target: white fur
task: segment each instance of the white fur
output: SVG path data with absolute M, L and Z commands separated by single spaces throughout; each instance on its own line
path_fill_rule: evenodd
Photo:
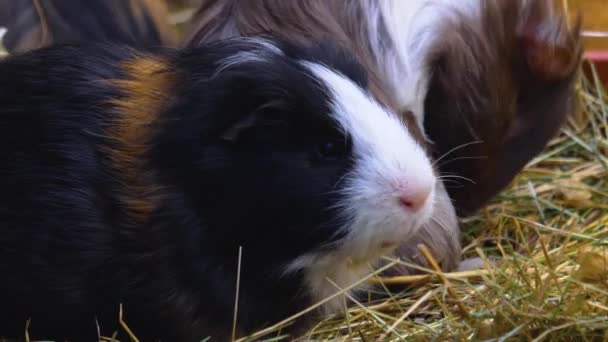
M 266 39 L 254 37 L 243 37 L 238 39 L 242 42 L 251 45 L 254 49 L 239 52 L 220 61 L 216 71 L 212 77 L 216 76 L 225 70 L 237 65 L 244 63 L 257 62 L 263 62 L 269 60 L 270 55 L 283 55 L 283 51 L 272 42 Z
M 351 0 L 359 3 L 366 15 L 367 25 L 367 33 L 372 55 L 383 79 L 398 103 L 400 112 L 411 111 L 416 118 L 421 132 L 424 132 L 424 99 L 427 93 L 432 70 L 429 66 L 432 52 L 441 38 L 442 32 L 450 21 L 466 18 L 474 21 L 480 9 L 480 5 L 484 0 Z M 215 39 L 224 39 L 240 35 L 234 18 L 230 18 L 222 27 Z
M 312 293 L 320 300 L 336 292 L 336 287 L 325 279 L 329 278 L 341 287 L 350 286 L 370 271 L 370 264 L 401 242 L 412 238 L 424 223 L 428 221 L 432 212 L 436 179 L 430 162 L 423 149 L 413 138 L 398 117 L 384 108 L 353 82 L 345 77 L 319 64 L 302 62 L 329 90 L 329 95 L 332 99 L 333 115 L 337 122 L 352 139 L 355 165 L 352 173 L 347 175 L 344 191 L 345 200 L 338 205 L 347 224 L 344 228 L 347 236 L 333 252 L 305 255 L 289 265 L 288 270 L 305 269 L 306 279 Z M 410 187 L 425 187 L 431 192 L 425 205 L 419 211 L 409 211 L 401 206 L 398 199 Z M 339 307 L 341 300 L 337 299 L 329 304 L 327 309 L 334 310 Z
M 373 54 L 387 84 L 395 96 L 401 111 L 411 111 L 415 116 L 422 132 L 424 116 L 424 99 L 428 89 L 431 72 L 429 65 L 431 54 L 439 39 L 445 23 L 453 17 L 455 13 L 476 13 L 481 0 L 361 0 L 369 25 L 368 35 Z
M 382 254 L 391 250 L 376 249 L 377 243 L 382 237 L 391 238 L 401 234 L 405 240 L 414 233 L 427 214 L 419 214 L 418 220 L 414 217 L 406 217 L 386 199 L 391 196 L 389 189 L 389 179 L 401 171 L 403 175 L 433 175 L 426 169 L 429 164 L 416 144 L 392 115 L 367 98 L 360 89 L 328 71 L 317 67 L 311 67 L 322 75 L 328 76 L 326 80 L 335 95 L 336 118 L 349 133 L 355 132 L 358 170 L 351 175 L 352 180 L 348 191 L 353 201 L 342 204 L 346 216 L 350 216 L 351 224 L 345 228 L 351 232 L 349 243 L 330 253 L 304 255 L 290 264 L 286 271 L 307 270 L 307 281 L 311 291 L 320 300 L 335 293 L 337 289 L 325 279 L 330 278 L 340 286 L 345 287 L 354 283 L 370 272 L 369 262 L 377 254 Z M 440 44 L 442 31 L 455 21 L 466 20 L 473 24 L 484 0 L 349 0 L 336 0 L 361 7 L 368 25 L 363 28 L 370 44 L 370 51 L 379 70 L 381 79 L 386 83 L 386 91 L 397 100 L 399 112 L 412 111 L 420 128 L 424 125 L 424 103 L 432 71 L 429 66 L 433 51 Z M 450 200 L 439 181 L 435 191 L 433 216 L 444 216 L 454 221 L 434 220 L 426 222 L 417 237 L 427 243 L 437 241 L 438 247 L 446 241 L 457 242 L 457 237 L 450 234 L 459 232 Z M 232 17 L 221 32 L 222 38 L 240 35 Z M 328 305 L 328 309 L 340 308 L 341 303 L 339 299 Z M 416 238 L 410 242 L 415 245 Z
M 330 253 L 313 253 L 302 256 L 288 265 L 287 272 L 304 270 L 308 287 L 317 300 L 322 300 L 336 293 L 337 289 L 326 279 L 329 278 L 342 288 L 350 286 L 372 271 L 372 264 L 379 256 L 389 253 L 392 247 L 382 247 L 385 242 L 403 243 L 413 238 L 422 226 L 435 228 L 424 228 L 427 236 L 435 234 L 436 225 L 428 219 L 434 213 L 433 202 L 450 200 L 437 195 L 446 192 L 440 187 L 434 191 L 436 181 L 430 161 L 396 116 L 383 108 L 367 94 L 348 79 L 320 65 L 307 63 L 308 68 L 330 88 L 336 120 L 353 139 L 356 168 L 348 177 L 349 182 L 345 191 L 349 201 L 339 204 L 348 223 L 346 241 Z M 440 42 L 443 28 L 464 16 L 473 19 L 479 11 L 481 0 L 359 0 L 367 16 L 367 29 L 371 52 L 386 84 L 397 101 L 400 112 L 412 111 L 420 130 L 424 132 L 424 103 L 432 71 L 429 66 L 433 51 Z M 408 213 L 400 207 L 395 199 L 400 187 L 408 183 L 425 183 L 434 188 L 431 197 L 423 209 L 415 213 Z M 259 44 L 264 53 L 242 53 L 225 60 L 224 68 L 236 63 L 262 59 L 274 49 Z M 342 297 L 325 304 L 325 310 L 334 311 L 342 308 Z M 224 27 L 224 35 L 234 35 L 235 27 Z

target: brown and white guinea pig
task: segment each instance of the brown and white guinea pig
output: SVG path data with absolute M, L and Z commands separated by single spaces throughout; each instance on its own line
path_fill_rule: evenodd
M 184 45 L 192 46 L 232 36 L 248 36 L 263 33 L 298 42 L 329 38 L 337 41 L 363 63 L 370 76 L 370 89 L 376 99 L 411 122 L 418 123 L 422 138 L 436 163 L 448 194 L 439 182 L 437 192 L 442 195 L 436 203 L 445 213 L 425 226 L 415 241 L 405 241 L 398 256 L 409 260 L 416 251 L 416 244 L 422 242 L 428 244 L 447 269 L 456 266 L 459 252 L 457 223 L 449 198 L 459 215 L 470 214 L 483 206 L 509 183 L 528 161 L 532 159 L 558 130 L 571 108 L 575 75 L 581 59 L 580 25 L 569 27 L 565 16 L 551 0 L 352 0 L 336 1 L 314 0 L 294 1 L 272 0 L 205 0 L 194 20 Z
M 21 52 L 54 44 L 90 42 L 111 42 L 131 45 L 137 47 L 162 46 L 173 45 L 177 42 L 173 28 L 169 23 L 168 12 L 164 2 L 159 0 L 4 0 L 0 0 L 0 27 L 5 26 L 8 30 L 4 43 L 7 49 L 12 52 Z
M 241 247 L 238 330 L 242 335 L 295 314 L 369 274 L 368 265 L 403 241 L 410 239 L 435 215 L 437 196 L 436 175 L 424 149 L 409 131 L 408 124 L 370 95 L 365 71 L 351 56 L 328 43 L 302 46 L 261 38 L 234 38 L 191 49 L 142 51 L 111 45 L 53 46 L 7 57 L 0 61 L 0 189 L 0 275 L 0 336 L 20 338 L 28 318 L 30 338 L 83 341 L 97 338 L 97 326 L 106 337 L 116 328 L 118 308 L 122 302 L 127 324 L 141 340 L 198 341 L 209 335 L 223 341 L 229 336 L 235 299 L 239 247 Z M 329 312 L 342 307 L 339 297 L 323 306 Z

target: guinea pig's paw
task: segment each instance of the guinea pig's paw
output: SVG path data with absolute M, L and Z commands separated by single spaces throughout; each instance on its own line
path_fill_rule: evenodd
M 537 1 L 528 1 L 522 11 L 518 25 L 518 36 L 526 63 L 533 75 L 543 81 L 559 81 L 570 77 L 577 69 L 581 54 L 581 21 L 579 17 L 573 25 L 569 25 L 567 15 L 560 10 L 555 9 L 551 1 L 542 0 Z

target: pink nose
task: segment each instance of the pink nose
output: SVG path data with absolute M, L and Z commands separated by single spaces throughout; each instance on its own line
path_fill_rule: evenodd
M 417 211 L 424 207 L 430 195 L 431 191 L 431 187 L 422 186 L 414 189 L 409 189 L 404 191 L 399 195 L 398 199 L 402 207 L 406 208 L 408 210 L 413 211 Z

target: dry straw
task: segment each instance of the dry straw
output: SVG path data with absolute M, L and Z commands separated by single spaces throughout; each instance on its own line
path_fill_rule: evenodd
M 240 341 L 385 341 L 436 341 L 451 340 L 500 341 L 520 340 L 543 341 L 557 340 L 590 341 L 608 340 L 608 97 L 594 72 L 592 77 L 581 80 L 577 88 L 579 106 L 560 135 L 549 144 L 543 153 L 533 160 L 503 193 L 478 215 L 463 222 L 466 257 L 482 259 L 488 268 L 477 271 L 444 274 L 435 269 L 426 270 L 420 275 L 381 279 L 372 273 L 365 281 L 395 286 L 401 284 L 407 289 L 388 295 L 384 300 L 363 302 L 347 297 L 348 308 L 341 314 L 322 318 L 319 324 L 301 337 L 281 335 L 281 328 L 292 323 L 290 318 Z M 135 341 L 121 312 L 119 323 Z M 423 247 L 425 257 L 433 265 L 433 256 Z M 115 336 L 99 338 L 105 341 L 116 341 Z
M 435 266 L 420 275 L 384 279 L 372 278 L 371 282 L 389 285 L 403 285 L 408 288 L 379 301 L 362 303 L 350 299 L 349 308 L 343 314 L 327 317 L 302 337 L 281 336 L 280 325 L 242 341 L 256 340 L 277 341 L 289 340 L 308 341 L 423 341 L 461 340 L 492 341 L 524 340 L 541 341 L 559 340 L 588 341 L 608 340 L 608 98 L 594 71 L 592 77 L 581 80 L 577 88 L 578 109 L 559 136 L 551 142 L 543 153 L 533 160 L 503 193 L 478 215 L 463 222 L 466 257 L 482 259 L 487 266 L 484 270 L 443 274 Z M 433 257 L 423 245 L 422 250 L 430 265 L 434 265 Z
M 440 272 L 430 252 L 423 246 L 419 247 L 432 268 L 419 275 L 380 279 L 377 274 L 401 261 L 395 260 L 363 280 L 374 284 L 403 285 L 404 290 L 389 294 L 383 300 L 363 302 L 347 295 L 348 308 L 341 314 L 321 318 L 320 323 L 301 337 L 288 336 L 281 333 L 282 328 L 287 327 L 305 313 L 298 314 L 249 337 L 242 337 L 237 341 L 439 341 L 450 340 L 499 341 L 523 340 L 540 341 L 566 340 L 577 341 L 608 341 L 608 98 L 595 73 L 588 79 L 582 79 L 577 88 L 578 110 L 569 120 L 559 137 L 550 142 L 545 151 L 531 162 L 506 190 L 478 215 L 463 222 L 466 258 L 480 258 L 487 267 L 482 270 L 444 274 Z M 337 289 L 336 297 L 349 289 Z M 127 325 L 120 316 L 122 327 Z M 313 311 L 320 303 L 305 312 Z M 117 341 L 109 338 L 101 338 L 106 341 Z

